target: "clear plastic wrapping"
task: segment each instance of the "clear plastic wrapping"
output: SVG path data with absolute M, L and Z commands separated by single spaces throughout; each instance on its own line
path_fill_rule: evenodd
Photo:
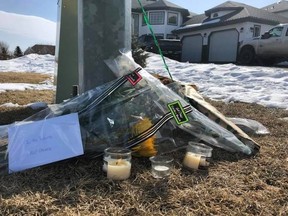
M 241 152 L 248 155 L 253 153 L 253 149 L 243 143 L 232 133 L 217 124 L 193 107 L 179 95 L 169 88 L 164 85 L 157 79 L 136 64 L 129 56 L 122 54 L 117 58 L 106 62 L 111 69 L 119 78 L 116 80 L 95 88 L 60 104 L 52 105 L 36 114 L 24 120 L 23 122 L 31 122 L 72 113 L 78 113 L 84 151 L 87 156 L 97 156 L 103 153 L 105 148 L 113 146 L 119 146 L 132 149 L 134 155 L 143 156 L 150 156 L 173 151 L 186 146 L 188 142 L 181 142 L 183 133 L 189 134 L 189 141 L 201 141 L 211 145 L 219 147 L 232 152 Z M 7 126 L 0 128 L 0 166 L 4 168 L 7 164 L 6 150 L 7 151 Z
M 233 117 L 235 118 L 229 118 L 230 122 L 231 121 L 245 132 L 245 133 L 253 135 L 253 134 L 260 135 L 266 135 L 270 133 L 268 129 L 262 124 L 259 122 L 255 120 L 242 118 L 237 118 Z

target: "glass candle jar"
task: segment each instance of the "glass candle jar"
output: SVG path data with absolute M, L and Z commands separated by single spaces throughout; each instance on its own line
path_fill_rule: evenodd
M 197 143 L 190 141 L 188 144 L 185 156 L 183 161 L 183 165 L 187 168 L 193 170 L 202 169 L 207 169 L 210 163 L 212 155 L 212 148 L 206 145 L 201 143 Z
M 173 158 L 166 156 L 153 156 L 149 158 L 151 162 L 151 168 L 152 176 L 155 178 L 164 178 L 169 176 L 171 172 L 171 168 L 173 160 Z
M 107 172 L 107 177 L 108 179 L 117 180 L 124 180 L 129 178 L 131 173 L 131 150 L 123 148 L 117 147 L 110 147 L 104 150 L 104 156 L 103 160 L 104 162 L 103 167 L 103 171 Z

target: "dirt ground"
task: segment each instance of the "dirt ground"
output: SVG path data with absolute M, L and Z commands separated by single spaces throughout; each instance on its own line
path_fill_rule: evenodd
M 92 159 L 83 157 L 64 161 L 12 174 L 1 174 L 0 179 L 0 215 L 149 215 L 260 215 L 288 215 L 288 120 L 288 111 L 271 108 L 266 108 L 255 104 L 235 103 L 226 104 L 222 102 L 210 101 L 206 99 L 227 117 L 237 117 L 253 119 L 260 122 L 269 129 L 270 134 L 264 136 L 254 135 L 250 136 L 261 146 L 260 152 L 252 157 L 236 153 L 230 153 L 214 147 L 211 165 L 207 171 L 190 171 L 183 169 L 182 164 L 184 151 L 180 150 L 169 154 L 174 157 L 174 166 L 168 179 L 153 179 L 150 169 L 151 165 L 147 158 L 132 158 L 132 173 L 130 179 L 123 181 L 108 181 L 102 170 L 102 157 Z M 37 112 L 27 108 L 8 108 L 0 107 L 0 125 L 23 119 Z M 5 100 L 11 96 L 5 95 Z

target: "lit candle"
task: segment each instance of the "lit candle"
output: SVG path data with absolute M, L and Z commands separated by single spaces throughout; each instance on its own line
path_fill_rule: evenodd
M 107 172 L 107 166 L 109 162 L 111 162 L 109 163 L 117 161 L 120 159 L 112 159 L 109 155 L 108 157 L 104 157 L 103 171 L 106 172 Z
M 117 180 L 124 180 L 129 178 L 130 177 L 131 169 L 131 163 L 127 161 L 120 159 L 119 160 L 113 161 L 108 161 L 107 172 L 107 177 L 108 179 Z
M 200 165 L 201 166 L 205 166 L 207 165 L 206 162 L 205 157 L 204 159 L 201 155 L 189 152 L 187 152 L 184 158 L 183 163 L 186 167 L 193 169 L 198 169 Z

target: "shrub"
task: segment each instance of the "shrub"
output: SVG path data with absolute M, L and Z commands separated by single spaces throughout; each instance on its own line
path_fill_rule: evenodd
M 140 65 L 140 66 L 144 68 L 145 66 L 146 68 L 146 61 L 149 56 L 149 54 L 142 49 L 141 49 L 137 39 L 137 37 L 132 37 L 132 46 L 131 44 L 132 52 L 132 56 L 135 62 Z

